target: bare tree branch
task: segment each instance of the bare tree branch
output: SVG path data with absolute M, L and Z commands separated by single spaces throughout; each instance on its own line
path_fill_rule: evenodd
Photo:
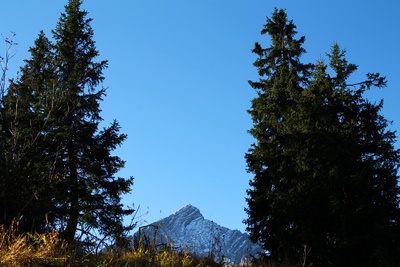
M 15 38 L 16 34 L 15 32 L 11 32 L 11 38 L 7 37 L 3 37 L 5 44 L 5 53 L 4 57 L 0 55 L 0 65 L 2 73 L 0 83 L 0 107 L 4 107 L 4 99 L 6 88 L 6 77 L 8 69 L 9 62 L 15 55 L 15 53 L 12 53 L 12 47 L 19 44 L 14 41 L 14 36 Z

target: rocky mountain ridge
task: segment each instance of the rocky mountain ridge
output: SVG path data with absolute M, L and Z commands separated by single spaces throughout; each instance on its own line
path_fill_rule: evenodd
M 227 264 L 232 263 L 239 265 L 262 251 L 260 246 L 253 244 L 249 239 L 247 234 L 243 234 L 238 230 L 232 230 L 204 218 L 199 209 L 189 204 L 169 216 L 158 221 L 142 227 L 139 230 L 134 236 L 136 242 L 150 242 L 156 245 L 172 245 L 177 251 L 187 251 L 203 257 L 214 257 L 215 261 Z

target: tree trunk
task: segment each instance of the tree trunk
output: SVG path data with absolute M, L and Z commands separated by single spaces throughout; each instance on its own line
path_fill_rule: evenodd
M 70 173 L 69 182 L 70 205 L 69 216 L 67 226 L 64 232 L 64 238 L 68 241 L 74 241 L 75 235 L 77 228 L 79 212 L 79 195 L 78 191 L 79 189 L 78 182 L 77 159 L 75 151 L 73 142 L 71 140 L 67 148 L 68 149 L 69 169 Z

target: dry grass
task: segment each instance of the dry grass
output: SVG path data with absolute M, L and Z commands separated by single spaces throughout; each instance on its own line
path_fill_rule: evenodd
M 66 250 L 66 243 L 59 238 L 57 232 L 49 232 L 42 234 L 32 234 L 28 233 L 18 234 L 18 223 L 13 223 L 8 230 L 3 227 L 5 226 L 0 226 L 0 265 L 3 266 L 15 267 L 26 266 L 64 266 L 67 260 L 65 252 Z
M 207 267 L 221 266 L 207 259 L 193 256 L 186 252 L 180 253 L 175 252 L 172 246 L 168 248 L 159 249 L 155 247 L 151 248 L 137 248 L 131 251 L 125 251 L 119 252 L 111 251 L 97 255 L 87 255 L 78 259 L 73 258 L 73 253 L 67 248 L 67 243 L 60 239 L 58 233 L 54 231 L 41 234 L 18 233 L 18 224 L 14 223 L 9 229 L 5 229 L 4 226 L 0 226 L 0 266 L 11 267 L 23 267 L 27 266 L 32 267 L 77 267 L 81 266 L 90 267 Z

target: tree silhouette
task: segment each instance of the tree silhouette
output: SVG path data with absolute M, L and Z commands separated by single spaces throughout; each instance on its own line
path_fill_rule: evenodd
M 33 229 L 42 232 L 45 228 L 58 229 L 66 240 L 72 241 L 78 238 L 77 232 L 84 240 L 101 239 L 108 236 L 117 241 L 122 237 L 127 227 L 123 225 L 123 217 L 133 213 L 133 209 L 125 208 L 121 202 L 121 195 L 129 192 L 134 179 L 114 177 L 126 162 L 111 153 L 124 142 L 127 136 L 119 133 L 120 128 L 118 122 L 114 120 L 108 127 L 98 128 L 102 120 L 100 113 L 100 103 L 105 95 L 106 88 L 97 89 L 104 79 L 102 72 L 107 66 L 107 61 L 95 61 L 99 55 L 93 40 L 93 31 L 90 25 L 91 19 L 87 19 L 87 12 L 81 10 L 82 1 L 76 0 L 69 0 L 53 33 L 54 42 L 49 41 L 43 32 L 39 34 L 34 47 L 30 48 L 31 59 L 26 61 L 19 78 L 12 82 L 5 98 L 5 109 L 8 120 L 5 145 L 8 153 L 6 159 L 10 167 L 7 176 L 7 198 L 13 199 L 13 205 L 7 205 L 9 218 L 22 218 L 20 225 L 21 229 Z M 93 235 L 94 230 L 98 231 Z
M 378 74 L 367 74 L 366 80 L 355 84 L 348 84 L 347 79 L 358 67 L 345 59 L 345 52 L 335 43 L 328 55 L 330 71 L 322 60 L 315 65 L 300 63 L 300 57 L 305 51 L 302 47 L 305 38 L 295 39 L 295 25 L 287 19 L 286 11 L 276 9 L 261 32 L 271 36 L 272 44 L 265 50 L 257 42 L 253 51 L 260 57 L 254 63 L 261 77 L 258 82 L 249 82 L 259 95 L 253 100 L 250 111 L 254 125 L 250 132 L 256 140 L 246 155 L 248 171 L 254 174 L 248 191 L 247 208 L 248 218 L 245 222 L 253 240 L 261 242 L 273 261 L 297 264 L 302 261 L 305 266 L 312 262 L 316 266 L 390 266 L 399 261 L 399 195 L 398 178 L 399 150 L 394 148 L 395 133 L 387 129 L 389 123 L 380 113 L 383 103 L 374 104 L 363 98 L 363 93 L 372 87 L 384 87 L 387 81 Z

